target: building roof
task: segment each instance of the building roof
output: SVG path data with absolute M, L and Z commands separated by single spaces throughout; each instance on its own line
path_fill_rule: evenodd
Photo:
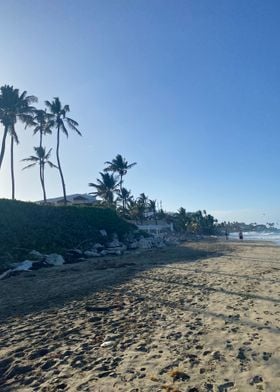
M 91 195 L 87 194 L 77 194 L 79 193 L 76 194 L 66 195 L 67 202 L 72 203 L 76 203 L 74 202 L 80 203 L 78 202 L 88 204 L 96 202 L 96 196 Z M 55 198 L 49 198 L 47 199 L 47 203 L 63 203 L 64 201 L 63 197 L 57 197 Z M 42 200 L 37 203 L 41 203 L 44 201 Z

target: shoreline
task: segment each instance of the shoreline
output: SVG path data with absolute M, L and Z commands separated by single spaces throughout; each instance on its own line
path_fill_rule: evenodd
M 270 243 L 271 242 L 275 244 L 280 245 L 280 233 L 274 232 L 267 233 L 265 232 L 257 232 L 251 231 L 253 232 L 243 232 L 244 237 L 243 241 L 248 241 L 257 242 L 261 241 L 266 243 Z M 238 237 L 238 233 L 234 232 L 236 233 L 229 233 L 229 239 L 232 241 L 240 241 Z
M 221 392 L 279 391 L 280 377 L 279 363 L 280 355 L 280 293 L 279 289 L 280 247 L 266 242 L 217 241 L 187 242 L 181 246 L 133 254 L 113 259 L 116 265 L 104 270 L 95 270 L 89 262 L 46 270 L 39 270 L 6 280 L 0 283 L 0 332 L 3 337 L 0 344 L 0 391 L 94 391 L 109 392 L 118 391 Z M 127 264 L 122 266 L 115 266 L 119 263 Z

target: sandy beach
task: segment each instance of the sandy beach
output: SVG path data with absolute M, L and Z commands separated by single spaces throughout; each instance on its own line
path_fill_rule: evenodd
M 69 391 L 108 392 L 112 391 L 147 392 L 165 391 L 174 392 L 240 392 L 261 391 L 280 392 L 280 247 L 267 243 L 213 241 L 209 242 L 186 243 L 178 247 L 131 253 L 119 258 L 109 258 L 25 273 L 0 282 L 0 391 Z

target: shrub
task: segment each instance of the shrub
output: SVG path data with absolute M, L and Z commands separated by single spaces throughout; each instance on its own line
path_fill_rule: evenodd
M 29 251 L 34 249 L 43 252 L 62 252 L 67 249 L 79 246 L 87 241 L 96 242 L 102 242 L 103 238 L 98 230 L 105 229 L 107 232 L 110 239 L 113 233 L 117 233 L 120 239 L 136 227 L 122 219 L 111 209 L 96 207 L 85 207 L 71 206 L 59 207 L 38 205 L 34 203 L 0 199 L 0 266 L 9 263 L 13 260 L 19 261 L 29 253 Z

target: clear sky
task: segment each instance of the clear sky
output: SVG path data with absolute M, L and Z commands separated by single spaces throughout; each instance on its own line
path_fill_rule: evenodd
M 83 138 L 73 133 L 62 143 L 62 160 L 68 193 L 89 192 L 88 182 L 94 182 L 107 161 L 119 153 L 137 164 L 125 178 L 125 185 L 136 195 L 143 191 L 152 199 L 162 200 L 164 210 L 175 210 L 182 206 L 189 210 L 205 209 L 213 213 L 220 219 L 254 221 L 280 221 L 280 109 L 280 2 L 257 0 L 80 0 L 0 0 L 0 44 L 1 49 L 0 72 L 0 85 L 9 84 L 39 97 L 39 105 L 43 107 L 44 100 L 58 96 L 64 104 L 70 104 L 71 116 L 79 122 Z M 38 138 L 31 136 L 32 132 L 19 124 L 17 128 L 21 144 L 16 149 L 16 195 L 19 200 L 42 199 L 38 170 L 20 171 L 24 164 L 19 160 L 32 154 L 32 147 L 38 144 Z M 9 149 L 0 174 L 0 197 L 10 197 Z M 46 182 L 48 197 L 60 196 L 62 192 L 58 174 L 55 170 L 48 170 Z M 55 140 L 51 137 L 44 140 L 47 146 L 55 146 Z

